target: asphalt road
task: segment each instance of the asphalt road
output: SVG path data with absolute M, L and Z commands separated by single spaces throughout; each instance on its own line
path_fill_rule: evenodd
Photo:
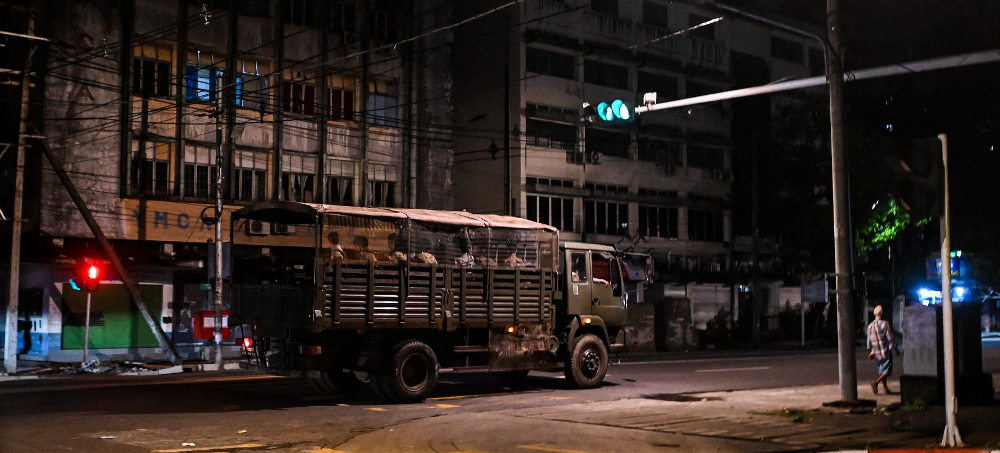
M 573 390 L 560 374 L 532 373 L 521 387 L 504 389 L 482 374 L 443 374 L 437 392 L 426 403 L 400 406 L 385 405 L 366 389 L 349 396 L 318 394 L 301 380 L 243 372 L 205 372 L 149 377 L 121 376 L 79 376 L 0 383 L 0 452 L 11 453 L 46 451 L 105 452 L 282 451 L 326 453 L 340 452 L 337 447 L 368 433 L 419 426 L 421 431 L 440 437 L 445 423 L 455 428 L 472 420 L 484 420 L 501 411 L 527 411 L 594 402 L 610 402 L 630 399 L 667 401 L 683 399 L 683 393 L 785 387 L 838 383 L 836 353 L 824 352 L 733 357 L 695 353 L 691 357 L 630 355 L 610 369 L 606 385 L 594 390 Z M 486 426 L 476 423 L 475 428 L 444 430 L 457 441 L 463 436 L 481 436 L 483 428 L 511 442 L 531 434 L 531 426 Z M 1000 341 L 984 342 L 984 368 L 989 372 L 1000 373 Z M 860 383 L 875 378 L 874 366 L 859 351 L 858 378 Z M 607 451 L 597 448 L 570 449 L 550 451 Z M 446 446 L 425 451 L 459 451 Z M 583 424 L 579 429 L 599 428 Z

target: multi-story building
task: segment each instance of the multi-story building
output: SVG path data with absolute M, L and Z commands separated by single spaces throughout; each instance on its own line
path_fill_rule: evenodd
M 222 165 L 223 230 L 228 230 L 228 212 L 258 200 L 282 200 L 366 206 L 450 208 L 451 119 L 448 32 L 426 33 L 448 14 L 450 3 L 383 0 L 198 0 L 89 0 L 81 1 L 14 1 L 2 6 L 25 20 L 23 30 L 49 39 L 49 47 L 36 54 L 43 112 L 33 120 L 138 284 L 151 313 L 183 355 L 197 356 L 200 343 L 191 332 L 193 312 L 212 309 L 207 283 L 214 228 L 202 219 L 214 217 L 217 167 Z M 20 346 L 23 357 L 59 361 L 80 360 L 86 295 L 68 288 L 72 265 L 84 257 L 105 258 L 78 209 L 35 146 L 28 154 L 20 308 L 31 326 Z M 157 342 L 129 300 L 119 276 L 111 275 L 93 295 L 90 357 L 112 359 L 156 356 Z M 259 245 L 262 258 L 294 232 L 279 225 L 238 224 L 237 238 Z M 6 128 L 2 142 L 17 143 Z M 3 106 L 17 112 L 18 103 Z
M 754 130 L 767 138 L 772 102 L 784 102 L 779 95 L 734 107 L 735 101 L 726 101 L 642 114 L 630 122 L 587 121 L 584 105 L 619 100 L 638 106 L 646 92 L 656 92 L 658 103 L 767 83 L 780 78 L 808 76 L 817 69 L 822 73 L 824 61 L 820 44 L 804 37 L 719 13 L 695 2 L 648 0 L 529 0 L 491 14 L 495 17 L 456 32 L 454 101 L 456 124 L 454 180 L 456 207 L 476 212 L 506 212 L 559 227 L 563 239 L 615 244 L 621 249 L 653 254 L 664 294 L 692 297 L 695 324 L 702 327 L 722 309 L 729 310 L 736 299 L 733 275 L 734 173 L 749 176 L 749 157 Z M 455 3 L 457 18 L 472 17 L 499 6 L 504 2 Z

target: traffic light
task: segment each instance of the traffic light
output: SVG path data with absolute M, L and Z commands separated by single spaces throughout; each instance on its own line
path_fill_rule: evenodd
M 922 219 L 941 215 L 943 211 L 944 189 L 943 180 L 944 174 L 941 143 L 937 137 L 929 137 L 914 140 L 899 153 L 899 162 L 903 171 L 894 191 L 894 194 L 903 208 L 918 219 Z
M 601 102 L 595 107 L 588 103 L 583 104 L 585 119 L 595 115 L 603 122 L 614 123 L 629 122 L 633 120 L 634 116 L 634 111 L 632 106 L 624 101 L 618 99 L 611 102 Z
M 100 286 L 100 282 L 103 271 L 101 267 L 97 262 L 84 258 L 75 270 L 75 275 L 70 280 L 71 287 L 75 290 L 80 290 L 90 292 L 94 292 L 98 290 Z

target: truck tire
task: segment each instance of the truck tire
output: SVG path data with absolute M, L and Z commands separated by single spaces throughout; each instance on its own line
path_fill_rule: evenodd
M 395 403 L 418 403 L 426 399 L 433 391 L 436 386 L 438 375 L 438 361 L 434 352 L 427 344 L 416 340 L 409 340 L 400 343 L 393 348 L 389 356 L 388 371 L 371 375 L 373 390 L 381 397 Z
M 337 369 L 339 370 L 323 371 L 318 378 L 308 378 L 311 385 L 318 390 L 327 393 L 347 393 L 355 391 L 363 385 L 362 381 L 358 379 L 354 372 L 346 369 Z
M 608 369 L 608 352 L 602 340 L 594 334 L 585 334 L 575 338 L 570 349 L 570 355 L 564 370 L 566 378 L 576 387 L 588 389 L 598 387 L 603 381 Z

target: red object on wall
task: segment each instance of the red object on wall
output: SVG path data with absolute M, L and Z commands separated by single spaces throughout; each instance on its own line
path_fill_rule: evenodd
M 215 334 L 215 311 L 197 311 L 194 321 L 194 339 L 213 339 Z M 223 311 L 222 315 L 222 332 L 224 340 L 230 338 L 230 330 L 228 322 L 230 311 Z

